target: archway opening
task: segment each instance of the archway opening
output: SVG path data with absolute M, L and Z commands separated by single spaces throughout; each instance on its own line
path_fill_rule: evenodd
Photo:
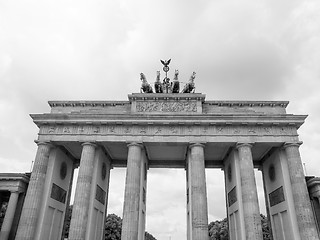
M 150 168 L 148 172 L 147 193 L 146 229 L 146 231 L 152 234 L 158 240 L 173 240 L 186 239 L 186 173 L 184 169 L 170 169 Z
M 226 210 L 225 186 L 224 177 L 224 173 L 221 169 L 213 168 L 207 168 L 206 171 L 206 182 L 207 188 L 208 210 L 208 223 L 218 220 L 218 221 L 222 220 L 227 217 Z

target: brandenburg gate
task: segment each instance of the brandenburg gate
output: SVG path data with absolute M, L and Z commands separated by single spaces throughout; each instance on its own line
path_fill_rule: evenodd
M 254 167 L 262 171 L 267 210 L 271 224 L 273 239 L 307 240 L 319 239 L 307 189 L 299 151 L 300 142 L 296 131 L 304 122 L 306 115 L 286 114 L 287 101 L 207 101 L 204 94 L 185 91 L 176 93 L 162 90 L 156 93 L 135 93 L 128 95 L 128 101 L 50 101 L 51 113 L 31 114 L 33 121 L 39 127 L 38 146 L 33 169 L 16 236 L 17 240 L 26 240 L 61 239 L 67 205 L 69 204 L 74 168 L 79 167 L 69 234 L 69 240 L 83 240 L 102 239 L 107 208 L 110 170 L 116 167 L 126 167 L 126 180 L 123 211 L 122 240 L 144 240 L 146 213 L 147 172 L 149 168 L 184 168 L 186 172 L 186 190 L 187 240 L 208 240 L 208 232 L 207 191 L 206 187 L 205 168 L 223 168 L 225 175 L 225 190 L 230 240 L 253 240 L 262 239 L 262 233 Z

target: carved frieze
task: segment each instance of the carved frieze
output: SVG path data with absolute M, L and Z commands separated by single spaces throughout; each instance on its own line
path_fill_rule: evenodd
M 136 104 L 136 108 L 137 112 L 197 112 L 197 104 L 194 100 L 193 102 L 187 101 L 175 102 L 177 101 L 172 102 L 168 101 L 169 102 L 163 101 L 155 102 L 143 101 L 145 102 L 138 101 Z
M 155 135 L 162 136 L 216 136 L 296 136 L 296 128 L 293 126 L 287 126 L 285 127 L 276 125 L 267 127 L 256 125 L 257 126 L 235 125 L 203 125 L 197 124 L 193 125 L 185 124 L 148 124 L 144 125 L 132 124 L 104 124 L 96 126 L 91 124 L 87 125 L 64 125 L 60 124 L 54 125 L 43 125 L 40 130 L 40 135 L 125 135 L 142 136 L 146 135 L 155 136 Z

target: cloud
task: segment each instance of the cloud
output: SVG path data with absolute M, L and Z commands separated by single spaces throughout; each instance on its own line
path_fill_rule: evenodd
M 147 231 L 153 234 L 158 239 L 168 239 L 170 236 L 173 239 L 186 239 L 186 212 L 185 208 L 186 204 L 186 177 L 184 169 L 149 169 L 148 174 L 147 196 L 146 227 Z
M 29 2 L 21 1 L 0 1 L 0 146 L 0 170 L 6 172 L 28 171 L 36 153 L 36 146 L 33 142 L 39 131 L 27 114 L 50 112 L 47 100 L 126 100 L 128 93 L 139 92 L 140 84 L 139 73 L 144 72 L 151 83 L 155 80 L 157 70 L 161 70 L 162 66 L 159 60 L 172 58 L 169 75 L 172 79 L 174 69 L 179 69 L 181 81 L 186 82 L 193 71 L 197 72 L 196 91 L 206 94 L 206 100 L 289 100 L 288 114 L 310 114 L 305 123 L 298 131 L 304 143 L 301 147 L 301 155 L 310 175 L 320 175 L 315 156 L 319 155 L 319 107 L 320 46 L 320 3 L 315 0 L 295 1 L 255 1 L 251 0 L 237 1 L 172 1 L 166 0 L 159 2 L 142 0 L 132 1 L 81 1 L 73 2 L 63 1 L 47 2 L 34 0 Z M 148 211 L 147 228 L 161 239 L 168 239 L 169 235 L 178 234 L 176 239 L 183 239 L 185 235 L 185 173 L 181 170 L 169 171 L 150 169 L 148 188 Z M 222 172 L 207 170 L 209 219 L 225 218 L 225 210 L 221 206 L 225 206 Z M 121 216 L 122 210 L 125 170 L 113 169 L 110 183 L 109 210 Z M 263 190 L 259 184 L 259 193 Z
M 113 213 L 116 214 L 122 218 L 123 210 L 124 195 L 125 179 L 125 168 L 114 168 L 116 169 L 111 169 L 110 174 L 110 178 L 108 200 L 108 204 L 107 213 L 109 214 Z

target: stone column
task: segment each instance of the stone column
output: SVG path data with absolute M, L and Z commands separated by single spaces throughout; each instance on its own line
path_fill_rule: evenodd
M 142 153 L 142 144 L 136 143 L 129 143 L 128 146 L 127 173 L 126 171 L 126 182 L 124 199 L 123 218 L 122 227 L 121 240 L 138 240 L 139 218 L 139 214 L 140 192 L 140 185 Z
M 252 144 L 248 143 L 239 143 L 235 146 L 238 150 L 240 167 L 241 191 L 245 226 L 246 238 L 248 240 L 258 240 L 263 239 L 261 222 L 257 191 L 254 170 L 251 148 L 252 148 Z
M 208 222 L 207 201 L 206 182 L 205 173 L 204 150 L 204 144 L 196 143 L 190 145 L 190 155 L 189 166 L 188 171 L 190 171 L 190 187 L 189 191 L 191 202 L 191 216 L 192 240 L 208 240 Z
M 50 151 L 53 145 L 47 142 L 37 142 L 38 148 L 30 180 L 21 215 L 17 232 L 16 236 L 16 240 L 33 240 L 35 232 L 37 226 L 37 222 L 43 195 L 48 163 Z
M 88 213 L 89 207 L 90 196 L 92 184 L 93 170 L 95 155 L 96 145 L 89 142 L 87 142 L 82 144 L 83 147 L 80 161 L 80 165 L 77 182 L 74 201 L 69 233 L 69 240 L 84 240 L 87 228 Z
M 316 228 L 315 221 L 313 214 L 309 196 L 307 188 L 300 155 L 299 151 L 299 147 L 301 143 L 285 143 L 284 147 L 287 158 L 290 178 L 291 184 L 294 203 L 300 235 L 303 240 L 311 240 L 319 239 Z
M 7 240 L 9 236 L 16 209 L 19 196 L 19 192 L 15 191 L 17 192 L 11 192 L 11 193 L 8 204 L 4 219 L 1 229 L 0 240 Z

